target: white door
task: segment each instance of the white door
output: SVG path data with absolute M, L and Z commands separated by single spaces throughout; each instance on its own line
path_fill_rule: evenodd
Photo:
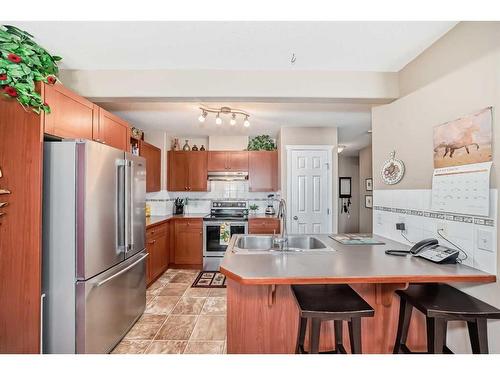
M 318 234 L 331 233 L 332 230 L 331 201 L 332 190 L 330 184 L 330 180 L 331 150 L 325 149 L 292 149 L 288 151 L 289 175 L 289 181 L 288 204 L 290 212 L 289 216 L 290 220 L 290 233 L 301 234 Z

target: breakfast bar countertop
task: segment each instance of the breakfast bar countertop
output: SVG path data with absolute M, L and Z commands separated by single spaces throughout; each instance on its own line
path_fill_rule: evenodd
M 314 235 L 335 251 L 321 251 L 323 252 L 307 250 L 301 252 L 237 253 L 232 251 L 238 237 L 233 235 L 220 268 L 227 277 L 239 283 L 251 285 L 295 284 L 344 283 L 399 283 L 422 282 L 479 282 L 484 283 L 496 281 L 496 276 L 462 264 L 437 264 L 418 257 L 408 255 L 406 257 L 386 255 L 384 250 L 393 249 L 409 250 L 409 246 L 376 235 L 372 236 L 386 244 L 380 245 L 344 245 L 332 239 L 327 235 Z

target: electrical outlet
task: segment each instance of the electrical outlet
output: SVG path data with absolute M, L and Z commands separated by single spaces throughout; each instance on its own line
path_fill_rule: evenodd
M 492 252 L 493 250 L 493 236 L 491 232 L 479 229 L 477 231 L 477 245 L 478 249 L 479 249 Z

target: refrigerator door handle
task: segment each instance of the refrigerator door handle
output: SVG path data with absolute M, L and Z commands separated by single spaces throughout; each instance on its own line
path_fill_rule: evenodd
M 126 272 L 130 269 L 134 267 L 136 265 L 141 262 L 146 258 L 147 258 L 149 254 L 146 253 L 139 259 L 127 267 L 123 269 L 115 274 L 95 284 L 98 288 L 99 287 L 117 277 L 122 274 Z
M 125 221 L 125 255 L 132 249 L 132 221 L 131 214 L 132 210 L 131 206 L 132 198 L 132 169 L 130 161 L 126 161 L 125 172 L 125 204 L 124 202 L 125 210 L 125 215 L 124 213 Z
M 117 229 L 116 227 L 117 238 L 118 252 L 126 253 L 126 237 L 125 228 L 126 224 L 125 213 L 126 198 L 125 187 L 126 184 L 125 179 L 126 169 L 126 165 L 124 160 L 120 160 L 117 166 L 117 196 L 116 215 L 117 219 L 116 221 Z
M 134 249 L 134 217 L 133 213 L 134 209 L 134 193 L 135 195 L 134 188 L 134 162 L 131 160 L 129 163 L 130 172 L 129 177 L 129 187 L 130 191 L 129 198 L 129 208 L 128 212 L 129 222 L 129 245 L 128 250 L 133 251 Z

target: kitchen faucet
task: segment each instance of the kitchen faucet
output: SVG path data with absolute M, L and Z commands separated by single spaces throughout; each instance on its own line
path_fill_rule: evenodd
M 282 230 L 281 237 L 274 237 L 273 240 L 274 244 L 279 246 L 280 250 L 285 251 L 287 248 L 288 237 L 287 232 L 287 220 L 286 203 L 284 199 L 280 199 L 279 204 L 278 213 L 277 215 L 278 219 L 281 219 L 282 226 Z

